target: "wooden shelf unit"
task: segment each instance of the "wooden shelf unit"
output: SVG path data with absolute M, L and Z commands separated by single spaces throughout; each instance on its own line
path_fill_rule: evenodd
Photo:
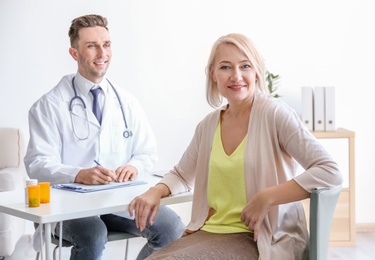
M 347 161 L 348 173 L 347 175 L 343 174 L 344 180 L 344 185 L 337 204 L 334 215 L 332 225 L 330 239 L 330 246 L 356 246 L 355 213 L 355 132 L 342 128 L 340 128 L 335 131 L 316 131 L 311 133 L 324 144 L 325 139 L 331 139 L 334 141 L 337 139 L 347 140 L 347 149 L 348 147 Z M 303 201 L 304 206 L 307 218 L 309 217 L 309 199 Z M 335 159 L 335 151 L 329 151 L 333 158 Z M 343 165 L 339 165 L 342 172 L 346 172 Z M 346 177 L 349 180 L 345 180 Z

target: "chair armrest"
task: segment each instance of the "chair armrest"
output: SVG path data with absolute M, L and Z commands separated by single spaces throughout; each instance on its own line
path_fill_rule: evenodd
M 310 260 L 321 259 L 327 259 L 328 253 L 328 247 L 329 241 L 332 222 L 334 213 L 339 196 L 341 192 L 342 187 L 340 186 L 329 188 L 317 188 L 312 191 L 310 197 Z
M 16 244 L 25 232 L 25 228 L 26 220 L 3 213 L 0 213 L 0 256 L 10 256 L 14 252 Z M 0 170 L 0 192 L 3 192 L 15 190 L 21 190 L 21 192 L 24 192 L 25 181 L 26 177 L 26 172 L 24 168 L 6 168 Z
M 23 189 L 25 186 L 26 176 L 27 176 L 25 168 L 19 167 L 16 168 L 9 168 L 1 169 L 0 172 L 0 192 L 7 191 Z

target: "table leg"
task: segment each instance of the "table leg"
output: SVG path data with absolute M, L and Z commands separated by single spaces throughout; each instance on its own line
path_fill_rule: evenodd
M 59 260 L 63 259 L 62 258 L 62 231 L 63 223 L 61 220 L 60 224 L 59 233 Z
M 43 251 L 43 243 L 44 241 L 43 236 L 44 224 L 40 223 L 39 222 L 40 236 L 40 246 L 41 244 L 40 252 L 41 260 L 44 260 L 45 258 Z
M 45 228 L 45 246 L 46 260 L 51 260 L 51 254 L 50 256 L 51 249 L 50 251 L 51 243 L 51 223 L 46 223 L 44 224 Z

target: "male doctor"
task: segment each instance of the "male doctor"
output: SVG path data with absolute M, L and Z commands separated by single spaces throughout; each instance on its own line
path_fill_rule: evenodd
M 29 177 L 54 184 L 65 183 L 104 184 L 114 181 L 123 182 L 139 178 L 141 174 L 150 171 L 157 159 L 155 137 L 140 105 L 133 95 L 113 85 L 105 76 L 112 57 L 111 42 L 106 18 L 99 15 L 86 15 L 74 19 L 69 30 L 70 44 L 69 52 L 78 65 L 77 74 L 64 76 L 57 85 L 31 106 L 29 113 L 29 121 L 30 139 L 24 161 Z M 141 231 L 136 225 L 135 221 L 112 214 L 65 221 L 63 225 L 63 239 L 70 241 L 73 245 L 70 259 L 100 259 L 106 243 L 107 230 L 123 231 L 144 236 L 148 241 L 139 254 L 137 259 L 142 259 L 181 236 L 185 227 L 175 212 L 166 207 L 162 207 L 153 224 Z M 59 223 L 54 231 L 58 235 Z M 100 93 L 95 97 L 93 89 Z M 95 114 L 92 109 L 96 109 Z

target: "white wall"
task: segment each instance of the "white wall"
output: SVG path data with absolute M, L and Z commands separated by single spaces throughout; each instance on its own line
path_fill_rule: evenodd
M 282 85 L 279 90 L 283 99 L 300 114 L 300 86 L 332 85 L 336 87 L 337 126 L 347 128 L 356 132 L 356 223 L 375 223 L 375 212 L 367 209 L 375 206 L 372 186 L 375 181 L 375 167 L 373 163 L 375 152 L 374 117 L 375 47 L 373 4 L 371 0 L 330 0 L 303 1 L 291 0 L 278 1 L 274 0 L 259 1 L 239 0 L 226 1 L 218 0 L 191 0 L 187 1 L 165 0 L 135 0 L 131 1 L 109 0 L 67 0 L 61 1 L 39 0 L 0 0 L 1 55 L 0 70 L 0 126 L 19 127 L 28 135 L 27 112 L 32 103 L 56 84 L 63 75 L 76 72 L 76 64 L 68 53 L 69 43 L 67 32 L 72 19 L 82 14 L 97 13 L 107 16 L 113 44 L 114 57 L 108 74 L 112 81 L 120 84 L 136 95 L 146 110 L 158 139 L 160 159 L 156 169 L 168 169 L 176 163 L 189 142 L 198 121 L 212 109 L 206 103 L 204 94 L 205 80 L 204 69 L 212 43 L 220 36 L 232 32 L 240 32 L 249 35 L 261 50 L 270 71 L 282 75 Z

